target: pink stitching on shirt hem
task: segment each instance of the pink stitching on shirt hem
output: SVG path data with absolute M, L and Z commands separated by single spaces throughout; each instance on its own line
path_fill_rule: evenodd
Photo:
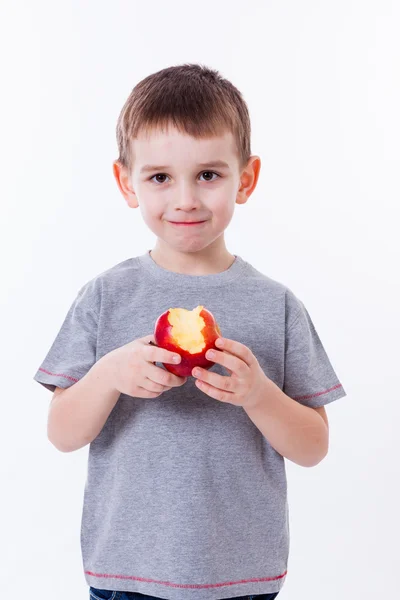
M 72 381 L 76 382 L 79 380 L 77 379 L 67 375 L 61 374 L 55 374 L 48 371 L 42 368 L 39 368 L 39 371 L 41 371 L 45 373 L 50 375 L 59 377 L 63 377 Z
M 169 582 L 155 580 L 131 576 L 103 574 L 94 573 L 90 571 L 85 571 L 85 574 L 90 575 L 96 577 L 107 578 L 126 579 L 166 585 L 171 587 L 196 589 L 203 588 L 218 587 L 230 585 L 235 585 L 241 583 L 259 582 L 270 581 L 276 580 L 282 578 L 287 574 L 287 570 L 282 574 L 276 577 L 256 578 L 250 579 L 233 582 L 229 582 L 213 584 L 177 584 Z
M 324 391 L 313 394 L 312 395 L 298 396 L 293 397 L 293 399 L 297 400 L 301 400 L 308 399 L 322 395 L 334 390 L 340 387 L 342 387 L 342 384 L 340 383 L 331 388 Z

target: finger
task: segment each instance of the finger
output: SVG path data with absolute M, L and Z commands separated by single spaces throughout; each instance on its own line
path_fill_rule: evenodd
M 193 374 L 199 381 L 204 382 L 214 387 L 223 391 L 233 393 L 234 390 L 235 380 L 228 376 L 224 376 L 214 372 L 209 371 L 205 369 L 197 368 L 193 369 Z
M 215 345 L 220 349 L 228 352 L 244 361 L 250 368 L 254 362 L 254 356 L 251 350 L 245 345 L 235 340 L 220 337 L 216 340 Z
M 206 352 L 206 358 L 211 361 L 223 366 L 232 374 L 233 372 L 239 376 L 243 375 L 245 370 L 249 369 L 248 368 L 247 364 L 241 359 L 234 355 L 226 352 L 217 351 L 213 349 Z
M 165 391 L 166 391 L 171 388 L 165 388 L 164 390 L 160 391 L 152 391 L 142 386 L 138 386 L 138 389 L 140 389 L 141 396 L 140 397 L 150 398 L 154 398 L 160 395 Z
M 197 380 L 196 385 L 198 388 L 209 396 L 217 400 L 228 403 L 235 404 L 234 400 L 236 397 L 234 393 L 224 391 L 211 385 L 205 381 Z
M 154 382 L 168 387 L 179 386 L 186 382 L 184 380 L 182 383 L 182 378 L 177 376 L 174 374 L 161 367 L 156 366 L 149 363 L 146 369 L 145 376 L 152 380 Z
M 144 336 L 141 340 L 144 344 L 149 345 L 156 345 L 155 342 L 154 334 L 149 334 L 151 335 Z M 154 366 L 156 362 L 157 361 L 153 361 Z
M 149 342 L 150 345 L 156 345 L 151 339 Z M 156 365 L 156 361 L 152 361 L 154 362 L 152 364 Z
M 171 389 L 171 387 L 167 385 L 161 384 L 156 382 L 150 378 L 146 376 L 143 382 L 142 383 L 142 387 L 152 392 L 162 393 L 163 392 Z
M 144 353 L 146 361 L 155 363 L 156 362 L 171 364 L 178 364 L 181 362 L 181 358 L 179 354 L 170 351 L 163 348 L 159 347 L 150 341 L 145 347 Z M 174 360 L 175 355 L 179 360 Z

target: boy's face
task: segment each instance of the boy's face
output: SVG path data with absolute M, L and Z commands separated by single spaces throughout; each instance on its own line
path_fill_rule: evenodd
M 225 132 L 219 136 L 205 139 L 199 139 L 183 133 L 171 125 L 167 130 L 153 130 L 149 133 L 139 135 L 133 142 L 133 169 L 129 177 L 119 176 L 123 187 L 122 191 L 129 205 L 133 208 L 140 207 L 143 218 L 147 225 L 162 242 L 165 249 L 171 248 L 179 252 L 199 252 L 212 244 L 216 246 L 232 218 L 236 203 L 244 203 L 255 187 L 260 166 L 258 157 L 252 157 L 246 170 L 240 171 L 239 160 L 234 138 L 231 132 Z M 193 225 L 175 224 L 183 222 L 201 222 Z

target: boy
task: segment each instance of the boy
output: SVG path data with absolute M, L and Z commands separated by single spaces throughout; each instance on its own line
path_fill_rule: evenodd
M 154 249 L 140 256 L 127 259 L 90 280 L 79 291 L 50 350 L 33 378 L 54 393 L 49 412 L 48 437 L 60 451 L 72 451 L 90 443 L 81 529 L 82 556 L 86 581 L 92 598 L 162 598 L 174 600 L 213 600 L 231 598 L 276 598 L 286 579 L 289 537 L 285 457 L 303 466 L 317 465 L 328 451 L 328 420 L 323 406 L 346 395 L 326 354 L 306 308 L 289 288 L 259 272 L 240 256 L 229 254 L 223 238 L 236 204 L 245 204 L 257 185 L 261 160 L 250 153 L 250 122 L 247 107 L 239 91 L 217 72 L 199 65 L 173 66 L 148 76 L 133 89 L 120 114 L 117 127 L 119 158 L 113 165 L 115 179 L 129 207 L 140 208 L 145 223 L 157 237 Z M 157 317 L 171 306 L 192 309 L 201 304 L 213 313 L 224 335 L 211 358 L 215 364 L 211 370 L 193 370 L 193 377 L 179 378 L 157 363 L 173 363 L 173 353 L 156 346 L 152 334 Z

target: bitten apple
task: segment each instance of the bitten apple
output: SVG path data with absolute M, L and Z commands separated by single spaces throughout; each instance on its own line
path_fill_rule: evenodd
M 159 316 L 155 324 L 154 337 L 158 346 L 174 352 L 178 352 L 181 356 L 181 361 L 178 365 L 162 363 L 168 371 L 182 377 L 192 376 L 193 367 L 198 366 L 207 369 L 211 368 L 215 363 L 206 359 L 205 354 L 211 348 L 215 348 L 215 340 L 222 336 L 220 329 L 212 313 L 203 306 L 199 305 L 191 311 L 184 308 L 171 308 Z

